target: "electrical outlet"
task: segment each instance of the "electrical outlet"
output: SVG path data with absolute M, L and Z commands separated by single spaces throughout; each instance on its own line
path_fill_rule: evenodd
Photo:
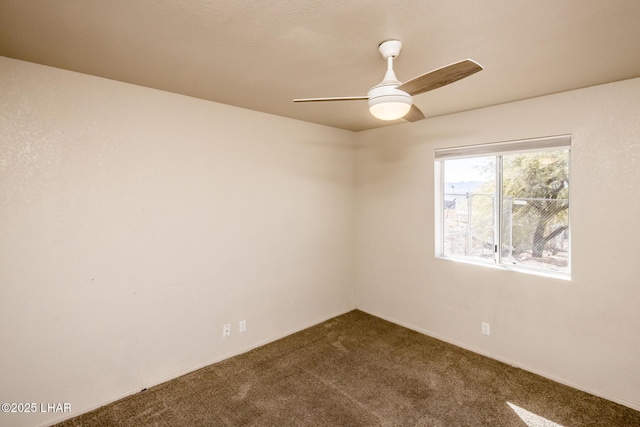
M 489 336 L 490 334 L 490 324 L 485 322 L 482 322 L 482 334 Z
M 239 332 L 245 332 L 247 328 L 246 321 L 247 320 L 242 320 L 240 321 L 239 322 Z
M 222 336 L 225 337 L 229 337 L 231 334 L 231 324 L 225 324 L 224 326 L 223 324 L 223 329 Z

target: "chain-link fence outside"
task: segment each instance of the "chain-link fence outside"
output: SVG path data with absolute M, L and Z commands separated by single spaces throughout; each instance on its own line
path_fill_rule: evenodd
M 491 194 L 465 193 L 445 193 L 444 208 L 444 254 L 450 256 L 467 257 L 486 260 L 494 258 L 494 231 L 495 225 L 494 211 L 495 195 Z
M 503 201 L 501 239 L 502 243 L 500 260 L 503 264 L 520 265 L 543 270 L 560 271 L 568 271 L 569 236 L 568 231 L 568 199 L 541 199 L 505 197 Z M 464 257 L 481 261 L 493 261 L 496 256 L 494 231 L 496 222 L 495 213 L 495 194 L 469 193 L 444 193 L 444 254 L 448 256 Z

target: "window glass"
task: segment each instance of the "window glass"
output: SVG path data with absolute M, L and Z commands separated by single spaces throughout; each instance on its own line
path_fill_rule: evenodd
M 496 166 L 494 157 L 476 157 L 472 158 L 449 160 L 444 163 L 444 192 L 443 196 L 444 210 L 444 246 L 444 255 L 468 257 L 481 261 L 493 261 L 494 257 L 495 206 L 496 194 Z
M 436 161 L 440 163 L 440 212 L 439 221 L 440 256 L 477 262 L 492 263 L 517 269 L 565 274 L 570 272 L 569 203 L 569 175 L 570 137 L 557 137 L 534 140 L 445 149 L 436 152 Z
M 502 156 L 503 168 L 503 200 L 501 236 L 502 246 L 502 262 L 517 265 L 522 265 L 545 270 L 564 271 L 568 270 L 569 242 L 568 230 L 569 226 L 569 177 L 568 150 L 560 150 L 535 153 L 510 154 Z

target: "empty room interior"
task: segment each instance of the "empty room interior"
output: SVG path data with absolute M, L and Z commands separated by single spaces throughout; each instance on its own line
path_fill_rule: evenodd
M 438 382 L 396 380 L 413 361 L 422 367 L 443 356 L 427 346 L 445 351 L 453 373 L 454 360 L 478 360 L 470 372 L 479 378 L 484 365 L 519 372 L 597 398 L 631 425 L 640 419 L 640 192 L 640 2 L 621 0 L 499 0 L 327 2 L 316 1 L 162 1 L 0 0 L 0 426 L 109 425 L 72 420 L 125 399 L 148 394 L 167 383 L 254 356 L 261 367 L 293 337 L 309 342 L 278 354 L 299 372 L 336 393 L 332 405 L 304 397 L 300 404 L 272 388 L 279 412 L 270 419 L 252 397 L 257 388 L 241 387 L 241 398 L 254 409 L 241 417 L 222 415 L 223 403 L 200 409 L 199 418 L 180 425 L 277 425 L 348 425 L 415 425 L 484 425 L 547 426 L 604 425 L 595 416 L 590 423 L 541 409 L 542 392 L 531 386 L 515 400 L 506 396 L 475 421 L 419 409 L 440 392 Z M 411 388 L 412 419 L 404 403 L 374 405 L 374 396 L 364 397 L 365 378 L 371 378 L 381 396 L 389 390 L 399 399 Z M 458 382 L 449 395 L 467 417 L 471 380 Z M 383 332 L 404 337 L 372 345 L 363 362 L 338 362 L 369 350 L 370 338 Z M 168 406 L 149 421 L 121 425 L 177 425 Z M 511 414 L 515 423 L 486 420 L 493 414 Z M 386 368 L 382 381 L 365 363 Z M 312 365 L 296 366 L 298 354 L 306 354 Z M 212 400 L 235 387 L 228 382 Z M 394 107 L 404 112 L 382 118 Z M 286 377 L 292 388 L 300 379 Z

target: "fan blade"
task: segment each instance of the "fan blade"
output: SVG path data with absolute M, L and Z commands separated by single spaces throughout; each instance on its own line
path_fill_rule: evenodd
M 338 97 L 316 98 L 293 99 L 293 102 L 315 102 L 336 101 L 342 101 L 363 100 L 367 100 L 369 96 L 354 96 L 352 97 Z
M 444 86 L 469 76 L 484 69 L 479 64 L 472 60 L 468 59 L 422 74 L 398 86 L 397 89 L 401 90 L 408 93 L 413 96 Z
M 403 117 L 406 121 L 413 122 L 418 121 L 424 119 L 425 117 L 422 111 L 414 104 L 411 107 L 410 111 Z

